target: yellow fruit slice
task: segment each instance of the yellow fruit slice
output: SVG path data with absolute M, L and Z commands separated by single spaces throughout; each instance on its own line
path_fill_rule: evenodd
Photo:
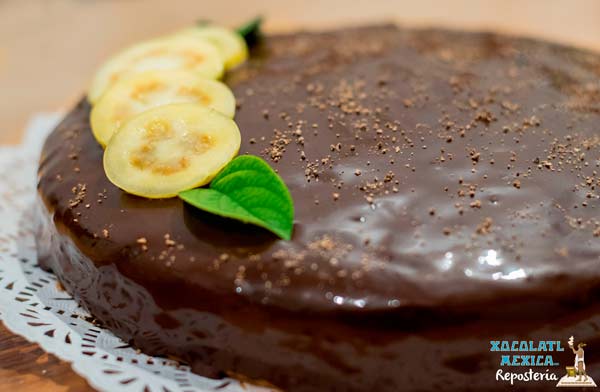
M 220 52 L 225 62 L 225 69 L 228 70 L 244 62 L 248 57 L 248 48 L 246 43 L 242 37 L 234 31 L 220 26 L 209 25 L 194 27 L 183 30 L 176 34 L 176 36 L 185 36 L 202 40 L 206 40 L 213 44 Z
M 239 129 L 233 120 L 214 110 L 200 104 L 182 103 L 157 107 L 141 113 L 124 124 L 117 133 L 113 135 L 104 153 L 103 165 L 106 175 L 112 183 L 129 193 L 149 198 L 163 198 L 176 196 L 179 192 L 207 184 L 230 161 L 235 157 L 239 149 L 241 140 Z
M 131 74 L 151 70 L 178 69 L 190 71 L 209 79 L 216 79 L 222 76 L 224 69 L 224 61 L 219 51 L 210 43 L 185 36 L 174 36 L 144 42 L 126 49 L 109 60 L 98 70 L 92 82 L 88 95 L 88 100 L 94 105 L 99 98 L 109 87 L 120 79 Z
M 147 71 L 122 78 L 109 88 L 101 97 L 93 108 L 90 117 L 91 127 L 95 137 L 102 146 L 106 146 L 112 136 L 127 120 L 140 113 L 157 106 L 176 103 L 198 103 L 212 108 L 231 118 L 235 115 L 235 98 L 230 89 L 223 83 L 213 80 L 203 78 L 192 72 L 179 70 L 160 70 L 158 71 Z

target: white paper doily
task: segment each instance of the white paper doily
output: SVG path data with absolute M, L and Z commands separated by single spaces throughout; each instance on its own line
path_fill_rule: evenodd
M 21 146 L 0 146 L 0 318 L 9 329 L 30 341 L 38 343 L 43 349 L 72 364 L 72 368 L 98 390 L 114 392 L 118 391 L 163 392 L 187 391 L 204 392 L 219 390 L 228 392 L 249 390 L 232 380 L 212 380 L 191 373 L 188 368 L 168 359 L 152 357 L 139 353 L 109 331 L 96 326 L 85 320 L 90 315 L 77 304 L 66 292 L 59 289 L 55 275 L 39 269 L 32 231 L 32 218 L 31 213 L 35 192 L 36 173 L 40 149 L 47 135 L 61 119 L 61 114 L 41 114 L 33 117 Z

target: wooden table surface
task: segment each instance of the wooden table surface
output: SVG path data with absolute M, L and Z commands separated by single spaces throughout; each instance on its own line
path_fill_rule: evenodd
M 126 45 L 189 25 L 199 19 L 211 19 L 226 25 L 237 25 L 258 14 L 266 16 L 266 31 L 292 30 L 300 27 L 312 29 L 325 28 L 337 25 L 378 21 L 394 21 L 409 26 L 428 26 L 433 25 L 474 30 L 490 30 L 542 38 L 594 49 L 600 51 L 600 1 L 596 0 L 413 0 L 392 1 L 388 0 L 255 0 L 250 3 L 231 0 L 206 1 L 197 0 L 0 0 L 0 117 L 1 123 L 0 144 L 18 143 L 30 114 L 42 111 L 66 110 L 85 92 L 88 81 L 96 68 L 109 54 Z M 71 370 L 70 366 L 20 337 L 13 335 L 0 322 L 0 391 L 86 391 L 91 389 L 85 381 Z

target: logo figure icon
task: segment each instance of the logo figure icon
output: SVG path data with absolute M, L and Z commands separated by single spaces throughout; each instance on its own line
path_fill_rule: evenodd
M 567 366 L 566 368 L 567 374 L 560 379 L 556 387 L 597 387 L 594 381 L 591 377 L 587 375 L 584 356 L 584 349 L 587 345 L 583 342 L 579 342 L 575 347 L 573 335 L 568 340 L 568 345 L 571 349 L 574 355 L 575 355 L 574 366 Z

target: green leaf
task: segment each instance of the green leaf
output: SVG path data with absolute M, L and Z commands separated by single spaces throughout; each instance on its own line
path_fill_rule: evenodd
M 196 21 L 196 26 L 199 27 L 205 27 L 210 25 L 213 23 L 210 20 L 206 19 L 200 19 Z
M 294 210 L 293 202 L 288 189 L 282 180 L 264 160 L 256 156 L 244 155 L 233 159 L 212 181 L 209 188 L 197 188 L 179 193 L 179 197 L 188 203 L 202 210 L 221 216 L 260 226 L 287 240 L 291 238 L 293 226 Z
M 261 34 L 260 30 L 263 19 L 260 15 L 238 28 L 237 31 L 244 39 L 249 46 L 252 46 L 259 38 Z

